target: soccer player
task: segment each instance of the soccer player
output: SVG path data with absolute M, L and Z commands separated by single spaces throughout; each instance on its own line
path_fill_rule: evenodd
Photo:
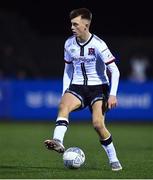
M 113 171 L 117 171 L 123 169 L 118 159 L 114 145 L 113 146 L 112 136 L 105 124 L 105 114 L 106 110 L 116 107 L 117 103 L 117 92 L 120 74 L 117 66 L 115 63 L 115 58 L 104 41 L 98 37 L 94 34 L 89 31 L 92 18 L 92 14 L 89 9 L 85 8 L 78 8 L 80 9 L 75 9 L 70 12 L 71 28 L 73 35 L 65 41 L 64 54 L 65 66 L 63 78 L 63 95 L 60 102 L 59 107 L 56 123 L 52 139 L 45 140 L 45 146 L 50 150 L 54 150 L 60 153 L 64 152 L 65 148 L 63 144 L 64 137 L 67 130 L 67 126 L 69 125 L 69 113 L 75 110 L 80 110 L 88 106 L 91 112 L 92 116 L 92 122 L 93 126 L 97 133 L 102 147 L 103 147 L 107 154 L 110 166 Z M 110 82 L 107 73 L 107 68 L 111 75 Z

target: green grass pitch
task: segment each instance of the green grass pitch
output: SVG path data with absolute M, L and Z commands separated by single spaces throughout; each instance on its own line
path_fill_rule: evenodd
M 118 155 L 123 167 L 123 170 L 118 172 L 112 172 L 109 166 L 107 157 L 98 140 L 98 137 L 92 126 L 91 122 L 87 123 L 75 123 L 71 121 L 67 133 L 66 132 L 64 143 L 66 148 L 73 146 L 78 146 L 84 150 L 86 157 L 85 165 L 78 169 L 72 170 L 64 167 L 62 159 L 62 155 L 55 152 L 47 150 L 43 145 L 43 141 L 52 135 L 54 127 L 54 121 L 44 123 L 0 123 L 0 178 L 3 179 L 153 179 L 153 124 L 127 123 L 108 123 L 107 126 L 112 133 L 114 142 Z

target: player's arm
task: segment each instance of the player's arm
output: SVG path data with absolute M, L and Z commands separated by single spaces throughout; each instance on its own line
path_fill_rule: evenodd
M 69 86 L 72 78 L 73 72 L 73 67 L 70 53 L 68 47 L 70 46 L 69 43 L 70 43 L 68 39 L 65 43 L 64 48 L 64 58 L 65 64 L 63 78 L 63 88 L 62 95 L 63 95 L 65 91 Z
M 107 67 L 111 74 L 111 84 L 110 95 L 108 101 L 108 108 L 110 109 L 116 106 L 117 104 L 117 100 L 116 96 L 118 88 L 120 73 L 118 68 L 115 63 L 116 62 L 111 61 L 113 62 L 107 64 Z
M 118 68 L 115 63 L 115 58 L 112 53 L 111 53 L 109 49 L 104 41 L 101 41 L 101 42 L 97 44 L 97 49 L 98 53 L 102 60 L 106 65 L 109 71 L 110 71 L 111 77 L 111 84 L 110 95 L 108 101 L 108 108 L 111 109 L 111 108 L 116 106 L 117 104 L 117 99 L 116 97 L 118 86 L 120 73 Z
M 63 78 L 63 88 L 62 95 L 63 95 L 65 91 L 69 86 L 72 78 L 73 72 L 73 67 L 72 63 L 67 63 L 69 62 L 65 61 L 65 64 Z

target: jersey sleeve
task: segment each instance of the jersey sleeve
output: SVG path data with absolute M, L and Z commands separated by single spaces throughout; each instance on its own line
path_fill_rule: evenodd
M 113 55 L 104 41 L 101 41 L 98 45 L 98 53 L 103 62 L 107 65 L 115 61 L 115 57 Z
M 68 41 L 66 41 L 64 47 L 64 59 L 65 63 L 70 64 L 72 62 L 70 54 L 68 48 Z
M 62 95 L 63 95 L 65 91 L 69 86 L 72 78 L 73 72 L 73 68 L 72 64 L 69 64 L 65 63 L 65 65 L 63 77 L 63 90 Z
M 118 68 L 116 64 L 115 63 L 115 62 L 108 64 L 108 67 L 107 65 L 109 72 L 110 70 L 111 76 L 111 84 L 110 95 L 112 95 L 116 96 L 119 82 L 120 73 Z

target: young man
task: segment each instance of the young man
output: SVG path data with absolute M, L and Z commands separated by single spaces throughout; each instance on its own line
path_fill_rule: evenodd
M 69 113 L 75 110 L 82 109 L 88 106 L 90 109 L 92 116 L 92 122 L 93 126 L 98 134 L 101 145 L 105 150 L 108 157 L 111 168 L 113 171 L 117 171 L 123 169 L 117 157 L 115 149 L 112 140 L 111 134 L 108 130 L 105 125 L 105 111 L 112 108 L 116 107 L 117 103 L 117 99 L 116 97 L 120 73 L 115 63 L 115 59 L 104 41 L 89 31 L 90 26 L 92 18 L 92 13 L 88 9 L 84 8 L 74 9 L 74 10 L 70 12 L 71 28 L 73 36 L 68 38 L 65 43 L 64 56 L 65 62 L 65 66 L 63 80 L 63 95 L 60 103 L 59 108 L 56 124 L 53 135 L 53 139 L 46 140 L 44 143 L 48 149 L 63 153 L 65 149 L 63 143 L 64 136 L 67 130 L 67 127 L 69 123 Z M 109 83 L 109 79 L 106 72 L 108 68 L 111 74 L 111 83 Z

